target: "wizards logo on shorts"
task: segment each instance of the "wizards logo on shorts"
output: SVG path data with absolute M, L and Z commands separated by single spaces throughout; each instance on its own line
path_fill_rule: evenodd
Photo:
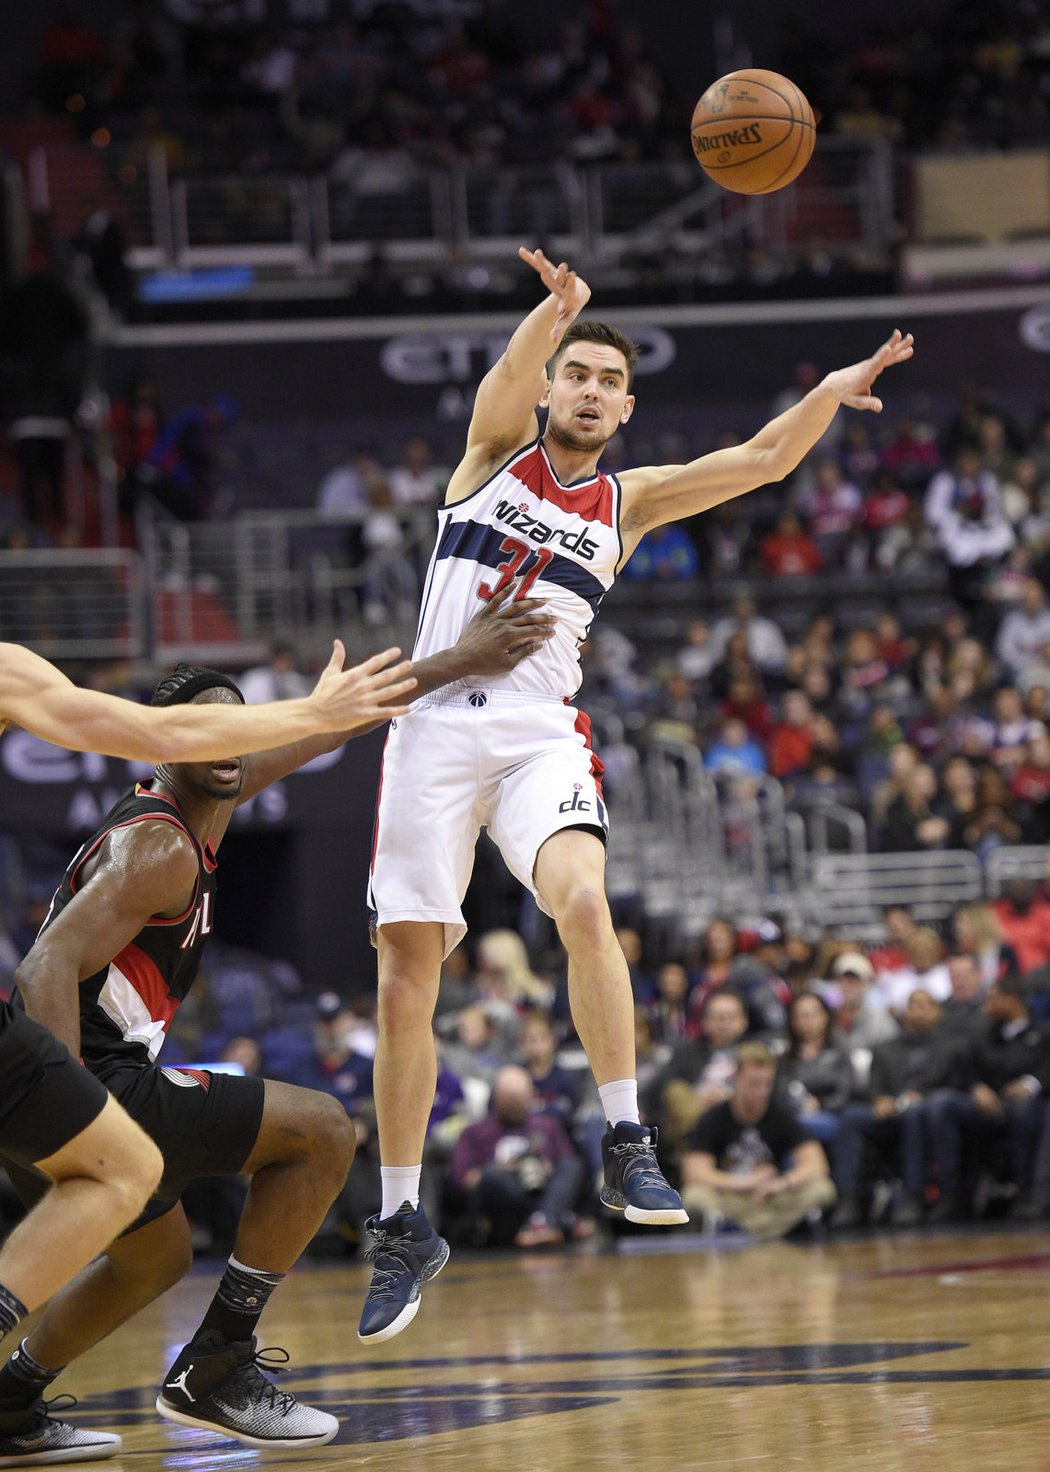
M 583 783 L 573 783 L 573 797 L 564 801 L 559 804 L 559 813 L 590 811 L 592 806 L 591 801 L 580 796 L 583 789 Z

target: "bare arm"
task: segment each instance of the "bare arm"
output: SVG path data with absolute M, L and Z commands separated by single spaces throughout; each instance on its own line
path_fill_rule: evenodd
M 92 872 L 71 901 L 37 940 L 16 971 L 16 980 L 29 1015 L 49 1029 L 78 1057 L 80 1050 L 79 983 L 102 968 L 127 946 L 154 915 L 181 915 L 191 900 L 198 872 L 197 856 L 187 835 L 169 822 L 142 822 L 112 833 L 102 846 Z
M 555 618 L 543 612 L 541 599 L 512 600 L 513 585 L 481 606 L 480 612 L 468 623 L 455 646 L 408 666 L 416 682 L 413 694 L 416 699 L 457 680 L 492 677 L 507 673 L 523 660 L 535 653 L 554 632 Z M 294 771 L 317 756 L 336 749 L 352 736 L 364 734 L 385 723 L 392 716 L 405 713 L 403 708 L 391 710 L 363 728 L 305 739 L 256 756 L 248 765 L 239 801 L 245 802 L 263 788 Z
M 815 1140 L 808 1140 L 795 1147 L 791 1167 L 759 1186 L 758 1194 L 767 1200 L 787 1190 L 827 1177 L 829 1173 L 827 1158 L 822 1146 Z
M 249 707 L 224 704 L 209 704 L 154 708 L 76 686 L 46 660 L 19 645 L 0 644 L 0 719 L 11 721 L 43 739 L 76 751 L 95 751 L 131 760 L 180 762 L 213 760 L 260 750 L 321 731 L 355 729 L 376 720 L 385 708 L 392 714 L 402 713 L 408 706 L 389 709 L 390 701 L 399 701 L 414 688 L 406 664 L 390 665 L 400 652 L 394 648 L 344 672 L 345 650 L 337 640 L 330 660 L 310 697 Z
M 626 472 L 620 477 L 624 495 L 621 523 L 628 556 L 648 529 L 696 514 L 788 475 L 821 438 L 841 404 L 881 413 L 882 401 L 871 393 L 871 385 L 886 368 L 912 357 L 913 339 L 896 331 L 871 357 L 855 365 L 831 373 L 798 403 L 776 418 L 744 444 L 713 452 L 684 466 L 650 467 Z
M 547 391 L 545 365 L 567 329 L 590 298 L 590 289 L 564 262 L 556 267 L 538 250 L 519 249 L 519 257 L 537 272 L 549 294 L 517 327 L 500 359 L 493 365 L 478 388 L 468 433 L 466 452 L 449 483 L 445 501 L 450 504 L 473 492 L 509 454 L 535 437 L 538 426 L 536 407 Z
M 730 1173 L 718 1169 L 715 1156 L 708 1152 L 690 1151 L 682 1156 L 682 1180 L 685 1185 L 700 1185 L 723 1191 L 745 1195 L 753 1194 L 759 1182 L 768 1174 L 768 1170 L 744 1173 Z

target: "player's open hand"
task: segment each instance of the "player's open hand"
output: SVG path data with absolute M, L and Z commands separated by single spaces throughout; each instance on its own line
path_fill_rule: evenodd
M 542 249 L 530 250 L 522 246 L 519 250 L 519 257 L 536 271 L 545 285 L 558 302 L 558 313 L 550 334 L 552 342 L 558 343 L 565 332 L 589 300 L 591 295 L 590 286 L 563 262 L 555 267 L 546 257 Z
M 869 358 L 855 365 L 830 373 L 823 382 L 833 390 L 841 403 L 856 409 L 882 412 L 883 401 L 871 393 L 871 387 L 877 377 L 888 367 L 907 360 L 912 356 L 914 344 L 913 336 L 895 329 L 888 340 Z
M 352 731 L 357 728 L 407 714 L 409 705 L 399 703 L 416 687 L 417 681 L 411 674 L 411 662 L 400 660 L 401 649 L 394 647 L 372 656 L 358 665 L 344 670 L 345 648 L 341 641 L 336 638 L 330 660 L 309 697 L 317 714 L 319 731 Z
M 511 596 L 516 584 L 512 583 L 489 599 L 482 610 L 467 625 L 456 644 L 454 651 L 461 678 L 473 678 L 502 675 L 512 670 L 522 661 L 538 651 L 555 630 L 555 618 L 543 611 L 543 599 L 533 598 L 514 601 Z

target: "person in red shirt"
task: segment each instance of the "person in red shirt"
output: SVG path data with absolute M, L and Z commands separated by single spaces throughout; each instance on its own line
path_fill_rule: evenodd
M 863 511 L 864 525 L 874 532 L 880 532 L 902 520 L 909 508 L 909 498 L 890 471 L 881 470 L 875 476 L 870 490 L 865 498 Z
M 1050 903 L 1038 897 L 1036 882 L 1017 877 L 1004 883 L 1002 898 L 994 902 L 992 906 L 999 920 L 1005 939 L 1016 952 L 1022 976 L 1050 961 Z
M 786 510 L 778 519 L 774 531 L 768 534 L 761 540 L 759 551 L 763 571 L 775 576 L 794 576 L 817 573 L 823 565 L 820 552 L 816 544 L 804 529 L 797 513 Z
M 808 697 L 801 690 L 788 690 L 784 695 L 781 720 L 773 727 L 768 746 L 770 772 L 778 778 L 805 770 L 809 763 L 814 747 L 812 724 L 813 711 Z
M 1010 791 L 1017 800 L 1033 810 L 1041 808 L 1050 798 L 1050 734 L 1044 729 L 1032 734 L 1025 744 L 1023 757 L 1020 765 L 1015 771 L 1010 782 Z
M 757 673 L 752 671 L 741 671 L 732 678 L 719 708 L 722 721 L 737 719 L 743 722 L 751 735 L 763 745 L 767 741 L 773 728 L 772 716 Z

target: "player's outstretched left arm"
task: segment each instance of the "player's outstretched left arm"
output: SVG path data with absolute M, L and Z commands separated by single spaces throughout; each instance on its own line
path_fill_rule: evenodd
M 404 700 L 416 689 L 407 662 L 395 663 L 400 651 L 393 648 L 344 671 L 345 650 L 336 640 L 331 659 L 311 695 L 300 699 L 246 707 L 229 703 L 153 707 L 76 686 L 53 665 L 28 649 L 12 644 L 0 644 L 0 721 L 9 720 L 47 741 L 78 751 L 92 751 L 132 760 L 160 762 L 207 761 L 263 750 L 320 732 L 344 731 L 374 723 L 385 710 L 388 716 L 407 709 Z
M 620 477 L 624 498 L 621 522 L 628 554 L 650 528 L 693 515 L 761 486 L 781 480 L 794 470 L 827 429 L 841 405 L 881 413 L 882 401 L 871 391 L 876 379 L 888 368 L 912 357 L 914 338 L 895 330 L 869 359 L 830 373 L 796 405 L 777 417 L 746 443 L 711 453 L 685 465 L 644 468 L 625 472 Z

